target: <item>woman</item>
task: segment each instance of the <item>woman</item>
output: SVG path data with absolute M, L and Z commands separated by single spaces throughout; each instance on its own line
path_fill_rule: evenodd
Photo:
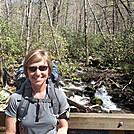
M 34 98 L 35 102 L 30 102 L 26 115 L 19 124 L 19 129 L 20 133 L 25 134 L 67 134 L 68 126 L 68 119 L 67 114 L 69 110 L 69 106 L 67 102 L 65 94 L 60 90 L 59 89 L 55 90 L 60 104 L 59 113 L 62 113 L 59 115 L 59 119 L 57 119 L 57 115 L 54 114 L 54 111 L 51 103 L 45 101 L 51 99 L 49 98 L 48 89 L 51 93 L 51 84 L 49 84 L 48 79 L 52 72 L 52 63 L 50 57 L 47 52 L 46 52 L 42 50 L 35 50 L 31 52 L 25 57 L 24 68 L 24 73 L 29 79 L 29 81 L 25 82 L 21 88 L 17 91 L 11 95 L 7 109 L 6 114 L 6 134 L 14 134 L 19 133 L 16 130 L 17 114 L 19 105 L 22 97 L 24 93 L 24 90 Z M 30 88 L 26 88 L 28 87 L 25 85 L 29 85 Z

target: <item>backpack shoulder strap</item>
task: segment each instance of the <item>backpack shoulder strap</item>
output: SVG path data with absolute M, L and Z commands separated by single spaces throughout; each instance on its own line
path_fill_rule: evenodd
M 23 85 L 21 86 L 22 94 L 21 101 L 20 101 L 17 112 L 17 117 L 19 121 L 22 121 L 23 117 L 25 117 L 27 113 L 29 107 L 30 101 L 29 101 L 31 94 L 30 90 L 31 91 L 32 90 L 27 88 L 31 88 L 31 86 L 28 79 L 23 83 Z
M 19 105 L 17 113 L 17 117 L 19 121 L 22 121 L 23 117 L 24 117 L 28 114 L 27 113 L 29 106 L 30 103 L 29 100 L 22 97 L 21 101 Z
M 54 114 L 57 115 L 59 112 L 60 108 L 60 104 L 59 99 L 56 93 L 57 88 L 55 87 L 57 87 L 55 83 L 53 82 L 52 81 L 49 77 L 48 82 L 48 90 L 47 91 L 49 96 L 51 100 L 51 104 L 52 104 Z

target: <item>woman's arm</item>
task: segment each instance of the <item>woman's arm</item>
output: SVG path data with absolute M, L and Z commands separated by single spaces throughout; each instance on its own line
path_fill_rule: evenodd
M 65 119 L 59 119 L 59 128 L 57 134 L 67 134 L 68 126 L 68 121 Z
M 10 116 L 6 115 L 6 134 L 16 134 L 16 118 L 14 118 Z

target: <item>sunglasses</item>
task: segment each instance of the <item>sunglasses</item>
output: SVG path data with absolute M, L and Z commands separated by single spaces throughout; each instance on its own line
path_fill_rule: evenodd
M 30 72 L 34 72 L 38 69 L 41 71 L 46 71 L 48 67 L 49 66 L 38 66 L 40 67 L 34 66 L 29 66 L 31 67 L 26 67 L 28 68 Z

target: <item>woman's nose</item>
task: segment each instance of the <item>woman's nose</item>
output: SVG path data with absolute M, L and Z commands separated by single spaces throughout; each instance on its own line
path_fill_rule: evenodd
M 37 68 L 36 72 L 35 70 L 36 75 L 40 75 L 41 73 L 41 71 Z

